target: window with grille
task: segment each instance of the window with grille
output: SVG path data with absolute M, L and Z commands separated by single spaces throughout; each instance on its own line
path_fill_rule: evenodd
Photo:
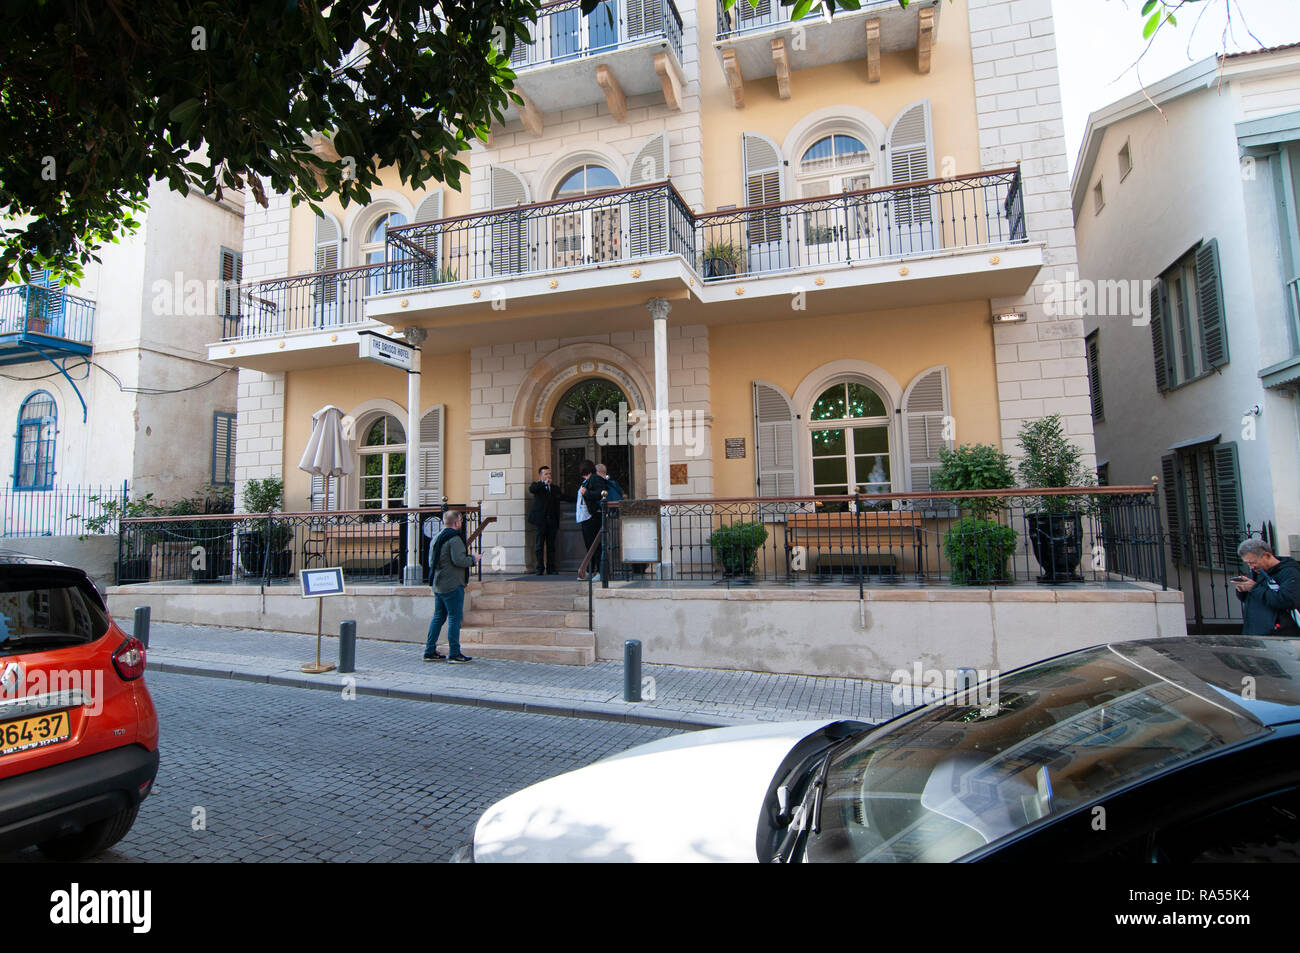
M 53 398 L 48 392 L 38 391 L 29 396 L 21 405 L 16 436 L 16 451 L 14 484 L 17 489 L 52 489 L 55 470 L 55 440 L 57 432 L 57 408 Z
M 1236 548 L 1245 537 L 1244 503 L 1236 443 L 1206 443 L 1180 449 L 1162 460 L 1166 499 L 1166 515 L 1173 559 L 1182 564 L 1221 569 L 1237 566 Z

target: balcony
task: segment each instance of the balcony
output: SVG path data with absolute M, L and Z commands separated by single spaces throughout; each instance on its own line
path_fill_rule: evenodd
M 92 339 L 95 302 L 68 294 L 63 290 L 31 285 L 0 288 L 0 365 L 21 364 L 58 355 L 89 355 L 92 351 Z
M 545 320 L 549 337 L 588 333 L 595 311 L 602 323 L 640 322 L 648 297 L 673 298 L 675 318 L 705 323 L 787 316 L 792 286 L 805 284 L 815 291 L 817 312 L 842 313 L 1018 295 L 1028 289 L 1043 262 L 1042 247 L 1028 242 L 1019 170 L 1008 169 L 695 215 L 668 181 L 393 228 L 388 234 L 388 263 L 264 281 L 240 289 L 240 314 L 227 320 L 225 345 L 211 345 L 210 360 L 271 370 L 355 360 L 356 329 L 368 324 L 438 328 L 438 347 L 462 349 L 504 331 L 503 322 Z M 273 350 L 256 341 L 280 337 Z
M 937 40 L 940 3 L 911 2 L 905 10 L 894 0 L 864 0 L 859 10 L 838 10 L 831 22 L 820 16 L 806 16 L 798 21 L 790 19 L 794 7 L 781 5 L 780 0 L 758 0 L 757 6 L 751 6 L 748 0 L 737 0 L 730 10 L 723 9 L 722 0 L 717 1 L 718 31 L 714 45 L 728 81 L 736 108 L 744 105 L 744 81 L 776 77 L 780 99 L 791 97 L 791 74 L 801 69 L 834 63 L 863 60 L 866 80 L 873 83 L 880 80 L 882 54 L 916 50 L 916 70 L 924 74 L 930 71 L 933 48 Z
M 1291 357 L 1261 370 L 1259 375 L 1265 388 L 1289 389 L 1300 383 L 1300 277 L 1285 283 L 1285 295 L 1287 310 L 1288 333 L 1291 347 Z
M 520 119 L 535 137 L 542 135 L 544 115 L 603 102 L 620 122 L 626 115 L 626 97 L 662 92 L 669 107 L 679 110 L 685 78 L 682 70 L 683 48 L 683 22 L 673 0 L 606 0 L 587 16 L 582 15 L 580 0 L 558 0 L 541 6 L 530 44 L 518 43 L 511 54 L 511 65 L 518 75 L 515 88 L 525 101 L 522 107 L 513 104 L 503 112 L 506 119 Z

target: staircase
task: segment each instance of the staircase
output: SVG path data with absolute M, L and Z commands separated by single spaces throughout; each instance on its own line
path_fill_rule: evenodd
M 467 590 L 470 608 L 464 614 L 459 638 L 467 655 L 556 664 L 589 665 L 595 660 L 595 634 L 588 626 L 587 585 L 573 580 L 509 579 L 471 583 Z

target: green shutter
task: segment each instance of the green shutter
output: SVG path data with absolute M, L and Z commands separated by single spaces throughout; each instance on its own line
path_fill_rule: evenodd
M 1243 498 L 1236 443 L 1227 443 L 1213 446 L 1214 488 L 1218 535 L 1220 539 L 1220 550 L 1221 565 L 1226 566 L 1236 564 L 1236 546 L 1246 535 Z
M 213 416 L 212 467 L 211 484 L 216 485 L 232 485 L 234 469 L 235 414 L 215 412 Z
M 1221 276 L 1217 239 L 1211 239 L 1196 250 L 1196 267 L 1201 339 L 1206 369 L 1217 368 L 1227 364 L 1229 359 Z
M 1095 422 L 1104 421 L 1104 408 L 1102 396 L 1099 360 L 1099 331 L 1093 331 L 1086 339 L 1087 357 L 1090 387 L 1092 417 Z
M 1166 523 L 1166 529 L 1170 545 L 1171 556 L 1175 562 L 1181 561 L 1181 546 L 1182 522 L 1180 518 L 1181 509 L 1178 498 L 1179 490 L 1176 464 L 1174 455 L 1167 455 L 1162 458 L 1162 480 L 1164 484 Z
M 1164 280 L 1157 280 L 1152 287 L 1150 298 L 1150 322 L 1154 363 L 1157 390 L 1163 393 L 1169 389 L 1169 372 L 1164 335 Z

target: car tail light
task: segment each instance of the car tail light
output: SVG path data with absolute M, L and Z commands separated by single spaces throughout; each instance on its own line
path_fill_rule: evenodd
M 128 681 L 138 679 L 144 674 L 146 661 L 146 654 L 144 645 L 137 639 L 133 637 L 128 637 L 111 657 L 115 668 L 122 679 Z

